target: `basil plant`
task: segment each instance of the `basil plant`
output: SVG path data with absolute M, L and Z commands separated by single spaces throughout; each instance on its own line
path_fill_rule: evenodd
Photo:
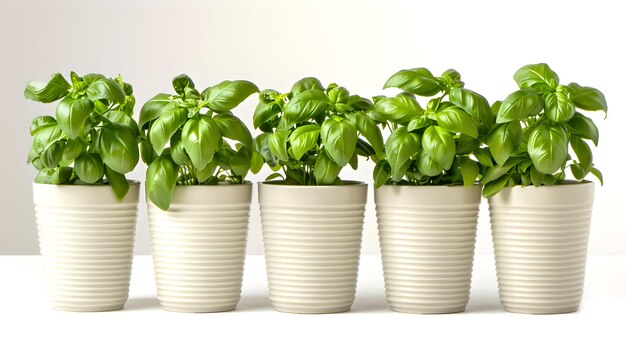
M 142 158 L 148 165 L 146 177 L 146 189 L 148 197 L 155 205 L 164 210 L 170 207 L 171 199 L 176 185 L 212 185 L 221 183 L 241 184 L 245 182 L 245 176 L 250 170 L 255 173 L 259 171 L 263 164 L 262 157 L 253 153 L 253 140 L 251 134 L 243 122 L 230 111 L 252 94 L 258 92 L 257 86 L 250 82 L 241 80 L 231 81 L 227 80 L 199 92 L 191 78 L 186 75 L 178 75 L 172 82 L 175 94 L 158 94 L 144 104 L 140 112 L 139 125 L 141 133 L 140 149 Z M 233 147 L 224 139 L 229 139 L 237 143 Z
M 24 92 L 25 98 L 44 103 L 57 102 L 54 116 L 38 116 L 31 122 L 30 131 L 33 141 L 28 157 L 28 162 L 39 171 L 35 183 L 68 184 L 109 184 L 119 200 L 123 199 L 130 188 L 124 174 L 133 170 L 139 159 L 138 139 L 139 133 L 138 125 L 132 117 L 135 103 L 132 86 L 124 82 L 120 76 L 112 79 L 99 74 L 88 74 L 82 77 L 71 71 L 69 83 L 60 73 L 55 73 L 48 82 L 29 81 Z
M 597 146 L 599 133 L 595 123 L 582 111 L 603 111 L 607 114 L 607 103 L 603 93 L 594 88 L 582 86 L 576 83 L 565 85 L 560 84 L 558 75 L 545 63 L 523 66 L 514 75 L 514 79 L 520 89 L 509 95 L 504 101 L 494 104 L 494 108 L 497 112 L 496 124 L 488 133 L 486 141 L 494 161 L 486 170 L 482 179 L 484 186 L 483 195 L 487 197 L 493 196 L 506 186 L 551 185 L 564 183 L 566 176 L 565 170 L 569 168 L 575 179 L 582 180 L 591 172 L 602 182 L 602 173 L 594 166 L 592 152 L 587 140 Z M 572 159 L 569 152 L 570 146 L 577 159 Z
M 348 164 L 355 170 L 358 166 L 358 156 L 375 157 L 383 154 L 383 145 L 382 134 L 374 122 L 368 117 L 367 112 L 373 109 L 372 102 L 357 95 L 350 95 L 348 90 L 336 84 L 331 84 L 325 89 L 317 78 L 309 77 L 296 82 L 288 93 L 280 93 L 274 90 L 265 90 L 260 93 L 260 101 L 255 110 L 253 119 L 254 127 L 264 132 L 255 138 L 255 150 L 275 172 L 282 169 L 283 173 L 273 173 L 266 180 L 283 178 L 284 184 L 299 185 L 320 185 L 343 184 L 338 176 L 342 168 Z
M 495 117 L 486 99 L 477 93 L 465 88 L 459 73 L 452 69 L 446 71 L 439 77 L 435 77 L 426 67 L 398 71 L 386 81 L 384 88 L 398 88 L 403 91 L 394 97 L 374 96 L 375 109 L 369 116 L 391 132 L 384 145 L 384 155 L 377 163 L 374 169 L 373 176 L 376 189 L 385 184 L 416 185 L 444 185 L 463 184 L 468 187 L 475 183 L 480 173 L 479 160 L 489 157 L 487 152 L 481 148 L 481 132 L 489 130 L 494 122 Z M 423 108 L 416 97 L 429 98 Z

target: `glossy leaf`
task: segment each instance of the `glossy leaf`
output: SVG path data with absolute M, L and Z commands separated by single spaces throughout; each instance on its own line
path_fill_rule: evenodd
M 182 130 L 178 129 L 172 136 L 170 140 L 170 152 L 172 160 L 177 164 L 181 166 L 186 165 L 192 165 L 191 160 L 184 148 L 182 140 Z
M 146 192 L 148 197 L 156 206 L 165 211 L 169 209 L 174 190 L 177 180 L 179 167 L 174 162 L 169 155 L 163 154 L 155 159 L 148 167 L 146 174 Z
M 426 176 L 432 177 L 437 176 L 444 170 L 444 167 L 442 166 L 434 159 L 427 153 L 422 149 L 417 156 L 417 166 L 420 173 Z
M 289 128 L 294 125 L 312 119 L 325 112 L 330 106 L 330 101 L 327 95 L 322 91 L 315 89 L 307 90 L 295 96 L 285 105 L 283 118 L 284 118 Z
M 566 159 L 568 151 L 567 142 L 567 136 L 565 130 L 559 125 L 542 124 L 533 130 L 529 137 L 528 144 L 528 152 L 537 170 L 545 174 L 552 174 L 561 168 Z
M 569 98 L 575 106 L 584 110 L 591 111 L 596 111 L 600 110 L 606 113 L 608 110 L 608 106 L 604 94 L 600 91 L 594 88 L 581 86 L 576 83 L 572 83 L 567 86 L 571 89 L 570 90 Z
M 458 88 L 450 90 L 449 100 L 468 114 L 475 120 L 479 122 L 481 131 L 485 132 L 490 129 L 494 122 L 494 115 L 490 106 L 485 97 L 468 89 L 462 88 Z
M 181 135 L 184 148 L 191 160 L 194 167 L 198 169 L 204 169 L 211 160 L 218 147 L 220 141 L 221 135 L 218 125 L 209 115 L 196 115 L 185 123 Z
M 231 81 L 227 80 L 218 84 L 203 91 L 202 96 L 206 101 L 210 108 L 216 111 L 229 111 L 237 106 L 253 93 L 259 92 L 258 86 L 248 81 L 242 80 Z
M 471 117 L 463 110 L 455 106 L 449 106 L 438 111 L 435 116 L 439 126 L 450 132 L 464 134 L 474 138 L 478 137 L 477 127 Z
M 48 82 L 30 81 L 25 88 L 24 95 L 27 99 L 45 103 L 49 103 L 57 100 L 67 95 L 71 86 L 60 73 L 55 73 Z
M 187 110 L 182 108 L 177 108 L 175 109 L 169 110 L 163 113 L 155 120 L 151 123 L 149 131 L 149 137 L 153 147 L 157 154 L 160 155 L 174 133 L 188 121 L 187 116 Z
M 575 106 L 565 94 L 560 92 L 555 92 L 551 93 L 547 93 L 544 97 L 545 115 L 551 120 L 555 122 L 560 123 L 565 122 L 569 120 L 574 116 L 575 110 Z
M 420 142 L 420 138 L 417 134 L 409 132 L 405 127 L 398 127 L 388 138 L 385 144 L 385 148 L 386 158 L 391 168 L 392 175 L 400 172 L 398 172 L 407 161 L 420 150 L 421 146 Z
M 511 94 L 504 100 L 499 108 L 496 121 L 499 123 L 509 122 L 515 120 L 523 120 L 530 116 L 537 115 L 543 107 L 542 101 L 539 95 L 534 91 L 530 89 L 522 89 Z
M 441 88 L 436 79 L 428 69 L 424 68 L 414 68 L 416 69 L 405 70 L 401 70 L 390 77 L 384 85 L 384 88 L 396 87 L 404 91 L 422 96 L 432 96 L 440 92 Z
M 94 100 L 105 99 L 114 104 L 120 104 L 124 103 L 126 96 L 124 92 L 122 87 L 116 82 L 108 78 L 101 78 L 88 86 L 86 93 L 88 98 L 93 101 Z
M 123 174 L 127 173 L 133 170 L 137 164 L 139 159 L 139 153 L 137 136 L 132 129 L 126 126 L 118 124 L 113 124 L 102 127 L 101 130 L 98 144 L 100 155 L 104 163 L 116 172 Z
M 250 169 L 251 165 L 252 154 L 252 150 L 245 146 L 242 146 L 237 152 L 237 153 L 230 158 L 229 164 L 234 174 L 242 176 L 246 175 Z
M 511 154 L 515 151 L 522 141 L 522 128 L 519 121 L 512 121 L 500 125 L 489 133 L 487 140 L 487 144 L 492 155 L 496 162 L 501 165 L 505 163 Z
M 352 113 L 346 113 L 344 116 L 354 124 L 358 131 L 371 145 L 374 149 L 376 154 L 380 154 L 384 153 L 384 144 L 382 134 L 375 122 L 371 119 L 365 113 L 359 112 Z
M 466 187 L 474 185 L 477 179 L 479 172 L 479 168 L 478 164 L 474 161 L 467 157 L 461 157 L 460 160 L 459 166 L 463 179 L 463 183 Z
M 40 131 L 48 127 L 55 126 L 57 126 L 57 122 L 53 117 L 49 116 L 40 116 L 33 119 L 30 126 L 30 135 L 33 136 L 39 132 Z
M 267 142 L 270 152 L 280 160 L 285 162 L 289 161 L 289 155 L 287 149 L 287 143 L 289 136 L 290 130 L 283 130 L 270 134 L 267 138 Z
M 579 163 L 584 170 L 587 172 L 593 163 L 593 157 L 592 152 L 588 144 L 580 138 L 576 136 L 570 136 L 570 144 L 577 157 Z
M 593 121 L 589 118 L 579 113 L 575 113 L 573 118 L 568 121 L 566 125 L 570 132 L 575 135 L 584 139 L 592 140 L 597 147 L 599 138 L 599 132 L 597 127 Z
M 306 77 L 296 82 L 292 87 L 291 90 L 292 95 L 295 96 L 305 91 L 313 89 L 321 91 L 324 91 L 324 87 L 318 79 L 314 77 Z
M 79 136 L 83 136 L 83 126 L 93 111 L 94 105 L 88 98 L 73 99 L 69 95 L 59 102 L 56 108 L 56 117 L 58 124 L 61 129 L 70 139 L 74 139 Z
M 82 155 L 75 160 L 74 169 L 76 174 L 80 180 L 86 183 L 94 183 L 101 179 L 104 175 L 104 165 L 102 160 L 99 154 L 87 152 Z
M 275 103 L 268 103 L 260 102 L 256 107 L 253 116 L 253 124 L 254 128 L 260 128 L 273 119 L 278 116 L 278 114 L 282 111 L 279 105 Z M 268 132 L 271 130 L 264 130 Z
M 412 119 L 420 116 L 425 112 L 423 110 L 416 100 L 404 95 L 399 95 L 395 97 L 381 98 L 375 102 L 376 111 L 383 115 L 387 119 L 395 123 L 403 124 L 408 122 Z
M 42 156 L 42 160 L 43 164 L 46 168 L 53 169 L 57 167 L 61 161 L 64 152 L 65 144 L 65 140 L 60 140 L 51 144 L 44 152 Z
M 320 126 L 313 124 L 308 125 L 304 125 L 296 128 L 291 134 L 288 139 L 290 144 L 289 152 L 294 159 L 300 160 L 304 154 L 313 148 L 317 145 L 320 133 Z
M 129 188 L 129 184 L 124 174 L 121 174 L 104 165 L 104 174 L 108 182 L 112 188 L 114 193 L 119 201 L 122 201 L 128 192 Z
M 375 188 L 379 188 L 386 183 L 389 179 L 391 175 L 391 168 L 389 164 L 386 160 L 382 160 L 377 163 L 373 171 L 373 175 L 374 183 Z
M 160 114 L 166 106 L 170 105 L 169 109 L 174 110 L 175 106 L 170 99 L 171 95 L 165 94 L 157 94 L 143 105 L 140 111 L 139 120 L 139 127 L 142 128 L 147 123 L 159 117 Z
M 449 169 L 451 166 L 454 159 L 456 147 L 453 139 L 449 132 L 438 126 L 431 126 L 425 130 L 422 140 L 422 147 L 425 153 L 427 154 L 444 169 Z
M 321 126 L 320 133 L 322 144 L 324 145 L 326 153 L 335 163 L 342 167 L 348 164 L 356 148 L 357 136 L 357 130 L 354 124 L 347 119 L 337 120 L 330 118 L 325 120 Z
M 238 118 L 230 114 L 226 113 L 222 113 L 213 117 L 213 119 L 217 124 L 220 131 L 221 136 L 229 139 L 238 141 L 244 144 L 247 148 L 252 148 L 252 137 L 250 132 L 243 122 Z
M 314 175 L 316 180 L 316 184 L 321 185 L 328 185 L 334 183 L 342 167 L 335 163 L 327 154 L 323 147 L 319 152 L 314 168 Z
M 502 190 L 506 185 L 509 180 L 510 176 L 511 175 L 505 175 L 501 177 L 484 185 L 482 193 L 485 198 L 488 198 L 493 196 Z
M 186 88 L 194 88 L 195 86 L 194 82 L 193 81 L 189 76 L 185 74 L 181 74 L 173 78 L 172 84 L 177 94 L 182 95 L 184 94 Z
M 559 82 L 559 78 L 555 72 L 551 70 L 547 64 L 543 63 L 533 64 L 527 65 L 519 69 L 514 75 L 514 80 L 517 82 L 520 89 L 531 88 L 537 85 L 544 84 L 552 88 L 556 88 Z

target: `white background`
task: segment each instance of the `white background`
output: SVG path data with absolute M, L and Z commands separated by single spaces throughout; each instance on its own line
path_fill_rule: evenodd
M 98 72 L 113 76 L 120 72 L 134 87 L 139 107 L 155 93 L 171 91 L 170 78 L 180 73 L 188 73 L 201 88 L 227 79 L 249 79 L 262 88 L 288 90 L 293 82 L 305 76 L 318 76 L 325 85 L 335 81 L 355 93 L 369 97 L 383 93 L 382 86 L 386 79 L 399 69 L 423 66 L 438 74 L 451 66 L 461 72 L 467 87 L 483 94 L 491 101 L 502 99 L 516 88 L 512 75 L 518 67 L 529 63 L 546 62 L 560 75 L 562 82 L 574 81 L 602 89 L 609 103 L 609 119 L 596 118 L 601 131 L 600 148 L 595 154 L 595 162 L 605 175 L 605 187 L 597 187 L 590 251 L 597 254 L 626 254 L 624 199 L 626 192 L 622 179 L 625 169 L 623 158 L 625 121 L 624 88 L 626 77 L 623 35 L 626 31 L 620 1 L 445 1 L 199 1 L 137 1 L 132 4 L 119 0 L 106 2 L 4 0 L 0 5 L 0 152 L 0 254 L 38 254 L 32 199 L 31 182 L 37 172 L 25 163 L 30 141 L 28 127 L 32 118 L 41 114 L 52 114 L 55 106 L 39 104 L 23 99 L 23 89 L 28 80 L 47 80 L 52 73 L 74 70 L 81 74 Z M 364 231 L 364 253 L 378 253 L 373 205 L 370 197 Z M 257 254 L 263 252 L 257 206 L 255 201 L 252 206 L 248 253 Z M 483 205 L 479 224 L 477 252 L 491 253 L 487 208 Z M 136 253 L 149 253 L 145 206 L 141 203 Z M 370 180 L 372 165 L 362 163 L 358 171 L 343 170 L 342 179 Z M 235 111 L 244 120 L 249 122 L 257 99 L 253 96 Z M 144 181 L 145 166 L 141 163 L 130 177 Z M 250 180 L 261 181 L 268 174 L 267 169 Z

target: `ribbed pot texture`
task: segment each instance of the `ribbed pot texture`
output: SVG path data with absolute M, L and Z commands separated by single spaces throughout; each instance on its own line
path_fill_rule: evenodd
M 367 185 L 362 183 L 348 183 L 344 185 L 314 186 L 283 185 L 279 183 L 269 182 L 259 184 L 259 198 L 270 300 L 277 311 L 293 313 L 332 313 L 348 311 L 354 301 L 359 260 L 364 212 L 367 195 Z
M 165 310 L 177 312 L 221 312 L 235 309 L 240 298 L 244 263 L 252 188 L 252 184 L 225 184 L 201 186 L 176 186 L 170 208 L 166 212 L 160 209 L 148 200 L 148 215 L 153 258 L 159 302 Z
M 118 201 L 109 185 L 69 185 L 33 184 L 33 194 L 40 249 L 49 299 L 52 307 L 57 310 L 95 312 L 121 309 L 127 300 L 132 264 L 140 183 L 131 181 L 129 190 L 122 202 Z
M 455 186 L 419 186 L 385 185 L 375 190 L 375 199 L 387 300 L 393 311 L 408 313 L 447 313 L 462 312 L 468 303 L 474 254 L 477 219 L 481 197 L 481 185 L 476 185 L 471 187 Z
M 520 313 L 543 314 L 575 312 L 578 308 L 582 299 L 589 232 L 593 200 L 594 184 L 589 182 L 553 186 L 505 188 L 497 195 L 489 199 L 489 203 L 500 299 L 506 311 Z

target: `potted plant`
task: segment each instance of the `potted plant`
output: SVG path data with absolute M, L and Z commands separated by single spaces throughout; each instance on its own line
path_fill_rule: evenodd
M 282 173 L 274 173 L 258 186 L 270 299 L 275 309 L 282 312 L 299 313 L 331 313 L 348 311 L 354 301 L 364 212 L 367 194 L 367 185 L 361 182 L 345 181 L 339 178 L 340 169 L 349 164 L 356 170 L 359 155 L 368 157 L 382 152 L 383 143 L 380 130 L 364 113 L 374 107 L 369 100 L 351 94 L 344 88 L 332 83 L 325 89 L 317 78 L 308 77 L 296 82 L 288 93 L 280 93 L 274 90 L 265 90 L 260 93 L 260 101 L 254 113 L 254 126 L 264 132 L 255 139 L 255 149 L 271 168 Z
M 249 171 L 257 172 L 263 164 L 262 158 L 253 152 L 253 139 L 245 124 L 229 111 L 259 89 L 253 83 L 246 81 L 224 81 L 201 92 L 195 88 L 194 82 L 187 75 L 179 75 L 173 79 L 174 94 L 157 94 L 141 108 L 139 125 L 142 135 L 141 150 L 143 159 L 148 165 L 146 176 L 146 192 L 148 200 L 148 216 L 159 302 L 165 310 L 181 312 L 220 312 L 234 309 L 240 298 L 252 185 L 244 179 Z M 226 139 L 238 142 L 233 147 Z
M 69 82 L 58 72 L 47 82 L 28 82 L 24 94 L 27 99 L 45 103 L 57 102 L 54 116 L 38 116 L 31 122 L 30 131 L 33 141 L 27 160 L 39 171 L 33 185 L 33 193 L 40 247 L 50 302 L 54 309 L 70 311 L 105 311 L 121 309 L 127 300 L 133 255 L 139 187 L 139 182 L 126 180 L 125 174 L 133 170 L 139 159 L 138 141 L 139 129 L 132 117 L 135 100 L 132 87 L 119 76 L 111 80 L 100 74 L 88 74 L 82 77 L 71 71 Z
M 490 156 L 480 146 L 480 131 L 489 130 L 495 118 L 485 97 L 465 88 L 456 70 L 448 70 L 436 78 L 426 67 L 398 71 L 385 83 L 384 88 L 398 88 L 403 91 L 395 97 L 374 97 L 375 108 L 370 117 L 391 132 L 384 145 L 384 154 L 379 158 L 373 173 L 378 224 L 387 300 L 392 310 L 407 313 L 450 313 L 464 311 L 469 298 L 477 219 L 479 209 L 481 186 L 476 181 L 480 173 L 480 163 Z M 416 96 L 431 98 L 423 109 Z
M 591 119 L 584 115 L 582 111 L 607 111 L 607 104 L 604 96 L 599 90 L 574 83 L 562 86 L 556 73 L 545 63 L 526 65 L 515 73 L 514 78 L 520 89 L 496 105 L 497 113 L 496 124 L 486 137 L 489 151 L 495 161 L 493 166 L 487 168 L 482 179 L 484 186 L 483 195 L 488 197 L 500 295 L 505 311 L 537 314 L 573 312 L 577 310 L 582 299 L 587 248 L 594 190 L 594 183 L 583 180 L 590 172 L 602 181 L 601 172 L 594 166 L 591 148 L 586 140 L 598 144 L 598 129 Z M 567 180 L 566 173 L 568 169 L 577 181 Z M 575 158 L 571 158 L 570 148 Z

